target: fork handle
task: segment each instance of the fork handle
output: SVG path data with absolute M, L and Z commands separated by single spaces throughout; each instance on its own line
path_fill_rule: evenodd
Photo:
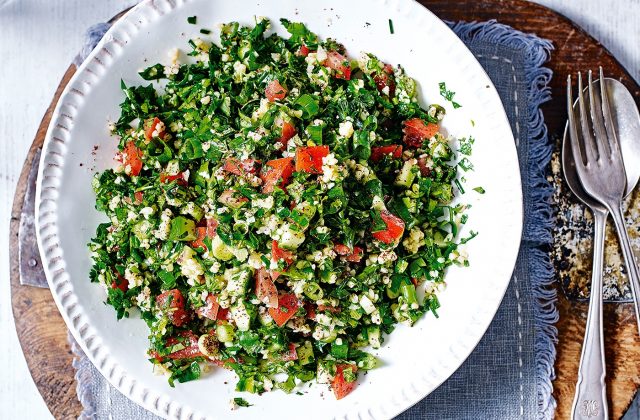
M 638 326 L 639 334 L 640 332 L 640 275 L 637 263 L 636 264 L 635 256 L 630 244 L 621 208 L 621 206 L 609 207 L 615 224 L 627 269 L 629 282 L 633 297 L 635 309 L 636 319 Z
M 606 373 L 605 366 L 602 318 L 602 273 L 606 219 L 609 211 L 593 209 L 594 219 L 594 234 L 593 257 L 591 287 L 586 329 L 583 343 L 575 395 L 572 408 L 572 420 L 608 420 L 608 409 L 606 395 L 605 377 Z

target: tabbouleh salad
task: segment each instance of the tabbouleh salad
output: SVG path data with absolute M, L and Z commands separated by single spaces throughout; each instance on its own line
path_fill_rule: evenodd
M 220 44 L 193 38 L 188 63 L 180 63 L 178 50 L 170 54 L 171 63 L 152 66 L 139 73 L 146 80 L 164 80 L 147 86 L 121 86 L 125 96 L 119 120 L 111 124 L 112 133 L 119 138 L 118 167 L 95 175 L 96 208 L 110 219 L 99 226 L 90 247 L 94 262 L 90 277 L 107 289 L 107 301 L 122 319 L 135 307 L 150 329 L 148 357 L 156 370 L 168 375 L 170 384 L 197 379 L 213 365 L 233 370 L 239 378 L 235 390 L 261 394 L 276 388 L 290 393 L 306 382 L 329 383 L 338 400 L 354 389 L 358 375 L 377 366 L 378 360 L 366 348 L 378 349 L 397 323 L 411 324 L 440 306 L 435 293 L 449 265 L 468 265 L 466 255 L 458 246 L 475 235 L 459 240 L 458 230 L 466 221 L 465 206 L 451 204 L 460 186 L 457 159 L 452 140 L 441 134 L 439 125 L 446 112 L 439 104 L 422 108 L 418 102 L 416 84 L 400 66 L 392 67 L 369 53 L 351 61 L 342 45 L 332 39 L 321 40 L 301 23 L 280 20 L 291 36 L 266 35 L 271 22 L 259 17 L 252 28 L 233 22 L 221 26 Z

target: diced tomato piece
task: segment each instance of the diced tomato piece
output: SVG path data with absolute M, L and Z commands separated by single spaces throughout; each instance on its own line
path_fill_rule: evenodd
M 232 208 L 240 208 L 244 203 L 248 202 L 248 198 L 241 196 L 236 196 L 236 192 L 232 190 L 226 190 L 217 198 L 219 202 L 228 206 Z
M 126 172 L 128 166 L 128 174 L 132 176 L 138 176 L 142 168 L 143 164 L 142 159 L 142 151 L 135 144 L 133 140 L 131 140 L 126 144 L 122 154 L 122 162 L 124 166 Z
M 324 61 L 324 66 L 336 71 L 335 72 L 335 77 L 346 80 L 350 80 L 351 74 L 351 69 L 350 64 L 347 58 L 341 54 L 336 51 L 329 51 L 327 54 L 327 58 L 325 62 Z
M 414 118 L 404 122 L 404 126 L 403 130 L 404 136 L 403 141 L 408 147 L 417 148 L 421 147 L 425 140 L 429 139 L 437 133 L 439 129 L 438 125 L 433 123 L 425 123 L 422 119 Z
M 141 191 L 137 191 L 139 192 L 135 192 L 134 195 L 135 204 L 140 205 L 138 204 L 142 204 L 143 200 L 144 193 Z
M 305 45 L 303 43 L 300 48 L 298 54 L 298 55 L 303 57 L 307 57 L 310 52 L 311 52 L 309 48 Z
M 272 243 L 272 261 L 277 263 L 281 260 L 285 261 L 287 267 L 292 264 L 295 255 L 291 252 L 283 249 L 279 247 L 277 241 L 273 240 Z M 280 272 L 276 270 L 271 270 L 271 277 L 274 281 L 280 276 Z
M 123 292 L 125 292 L 128 290 L 129 284 L 128 280 L 126 279 L 117 272 L 116 273 L 117 280 L 112 281 L 111 288 L 114 289 L 119 289 Z
M 176 360 L 183 359 L 187 359 L 199 357 L 205 357 L 200 351 L 197 342 L 195 346 L 190 346 L 172 353 L 168 355 L 169 358 Z
M 154 359 L 158 362 L 161 363 L 163 358 L 160 355 L 157 351 L 153 350 L 149 350 L 148 353 L 149 356 Z
M 284 294 L 279 296 L 278 300 L 278 304 L 277 308 L 268 308 L 269 313 L 279 327 L 281 327 L 284 325 L 296 314 L 297 310 L 300 306 L 300 302 L 297 297 L 293 294 Z
M 224 360 L 222 360 L 216 359 L 218 360 L 212 360 L 213 364 L 214 364 L 219 367 L 227 369 L 232 370 L 232 366 L 229 364 L 238 363 L 242 364 L 242 360 L 236 360 L 231 357 L 228 358 Z
M 185 178 L 185 174 L 182 172 L 178 172 L 177 174 L 173 175 L 169 175 L 164 172 L 160 174 L 159 178 L 160 182 L 166 184 L 175 181 L 180 185 L 185 186 L 187 185 L 187 179 Z
M 285 187 L 289 182 L 294 170 L 293 159 L 294 158 L 288 157 L 287 158 L 275 159 L 267 162 L 260 176 L 263 182 L 262 189 L 262 193 L 269 193 L 273 192 L 275 186 L 279 184 L 281 187 Z
M 298 359 L 298 357 L 295 345 L 293 343 L 289 343 L 288 347 L 289 351 L 287 353 L 283 354 L 282 359 L 284 361 L 293 361 Z
M 288 141 L 296 135 L 297 131 L 295 127 L 292 123 L 281 118 L 276 118 L 274 122 L 274 128 L 278 128 L 281 130 L 281 134 L 277 141 L 281 146 L 276 150 L 282 151 L 286 150 Z
M 364 254 L 364 250 L 360 247 L 356 246 L 354 246 L 353 250 L 350 255 L 346 256 L 347 261 L 352 262 L 356 262 L 354 263 L 360 262 Z
M 240 176 L 247 174 L 258 174 L 260 167 L 260 161 L 252 159 L 246 159 L 241 161 L 235 158 L 230 158 L 225 161 L 223 166 L 223 170 L 230 173 Z
M 197 237 L 196 240 L 192 241 L 190 245 L 191 245 L 192 248 L 201 248 L 206 250 L 207 248 L 205 242 L 204 244 L 204 240 L 207 236 L 207 228 L 205 227 L 196 227 L 196 233 Z
M 198 342 L 198 338 L 193 332 L 189 331 L 185 331 L 180 333 L 181 340 L 179 339 L 167 340 L 167 345 L 174 345 L 180 342 L 184 345 L 184 348 L 176 351 L 168 355 L 169 358 L 174 360 L 194 358 L 197 357 L 204 357 L 204 356 L 199 349 Z
M 307 318 L 314 320 L 315 320 L 316 316 L 316 314 L 315 305 L 309 302 L 305 302 L 304 305 L 305 310 L 307 314 Z
M 155 117 L 153 120 L 149 120 L 144 123 L 146 128 L 145 133 L 145 138 L 147 142 L 151 140 L 154 136 L 154 131 L 158 138 L 164 138 L 165 134 L 165 127 L 163 122 L 159 118 Z
M 340 313 L 341 311 L 341 309 L 340 308 L 328 305 L 318 305 L 317 308 L 318 311 L 327 311 L 333 313 Z
M 268 308 L 276 308 L 278 305 L 278 291 L 275 284 L 271 278 L 268 271 L 263 267 L 262 267 L 256 271 L 255 278 L 255 292 L 257 297 L 261 302 L 265 303 Z
M 289 122 L 283 121 L 276 124 L 281 127 L 281 135 L 278 142 L 282 144 L 281 151 L 286 149 L 288 141 L 295 136 L 297 132 L 295 126 Z
M 277 241 L 273 240 L 272 243 L 272 260 L 276 261 L 276 262 L 282 259 L 289 265 L 293 262 L 294 254 L 291 252 L 280 248 Z
M 267 86 L 265 90 L 265 94 L 268 101 L 273 102 L 277 100 L 281 100 L 285 98 L 288 91 L 280 84 L 278 80 L 272 80 Z
M 246 173 L 255 175 L 259 173 L 261 166 L 261 161 L 253 159 L 246 159 L 241 162 L 241 164 L 242 170 Z
M 203 317 L 216 321 L 218 313 L 220 307 L 219 306 L 216 296 L 212 295 L 213 294 L 208 294 L 206 299 L 204 305 L 196 309 L 196 313 Z
M 345 256 L 347 261 L 352 262 L 359 262 L 362 258 L 364 254 L 364 250 L 360 247 L 356 246 L 352 250 L 345 245 L 341 244 L 334 245 L 334 250 L 338 255 Z
M 427 164 L 428 160 L 427 156 L 422 156 L 418 158 L 418 166 L 420 170 L 421 175 L 425 177 L 429 177 L 431 175 L 432 171 L 431 167 Z
M 373 74 L 373 78 L 377 88 L 379 92 L 384 93 L 385 87 L 388 87 L 388 91 L 386 93 L 389 97 L 393 97 L 395 94 L 396 86 L 395 79 L 392 77 L 393 73 L 393 69 L 391 65 L 387 64 L 383 68 L 382 72 Z
M 332 388 L 336 398 L 338 400 L 343 398 L 355 389 L 356 385 L 356 381 L 347 382 L 344 377 L 344 371 L 350 369 L 353 373 L 355 375 L 357 371 L 357 367 L 355 365 L 347 364 L 340 364 L 336 366 L 336 374 L 332 382 Z
M 401 238 L 404 232 L 405 225 L 403 220 L 386 210 L 385 210 L 380 213 L 381 218 L 386 225 L 386 229 L 372 233 L 373 237 L 378 240 L 387 244 L 390 244 L 395 242 Z
M 371 148 L 371 154 L 370 158 L 372 162 L 378 162 L 383 159 L 384 156 L 389 156 L 394 159 L 401 158 L 403 150 L 402 145 L 390 145 L 386 146 L 379 146 Z
M 185 302 L 182 293 L 177 289 L 173 289 L 164 292 L 157 296 L 156 300 L 156 304 L 159 309 L 167 312 L 168 319 L 176 326 L 181 326 L 188 321 L 189 316 L 185 309 Z
M 220 320 L 225 321 L 229 319 L 229 308 L 224 308 L 220 307 L 217 314 L 217 320 Z
M 318 174 L 322 173 L 323 158 L 329 154 L 329 146 L 311 146 L 309 147 L 298 147 L 296 150 L 296 161 L 295 170 L 298 172 L 304 171 L 310 173 Z
M 335 245 L 334 246 L 334 251 L 339 255 L 347 255 L 351 253 L 351 249 L 347 246 L 342 244 L 337 244 Z
M 197 239 L 191 242 L 191 247 L 196 248 L 203 248 L 204 250 L 208 250 L 203 240 L 208 237 L 208 238 L 213 239 L 217 234 L 216 230 L 218 225 L 218 220 L 211 218 L 206 218 L 206 226 L 197 226 L 196 229 Z

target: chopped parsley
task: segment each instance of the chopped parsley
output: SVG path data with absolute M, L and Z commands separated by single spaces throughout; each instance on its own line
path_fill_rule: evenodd
M 470 156 L 472 152 L 472 147 L 475 141 L 474 137 L 469 136 L 469 137 L 459 139 L 459 147 L 458 151 L 462 154 L 468 156 Z
M 240 407 L 249 407 L 253 405 L 253 404 L 248 403 L 244 398 L 238 397 L 236 397 L 233 399 L 236 405 Z
M 191 16 L 187 18 L 187 22 L 190 24 L 195 25 L 197 22 L 197 16 Z
M 446 84 L 445 82 L 440 82 L 439 84 L 440 94 L 443 98 L 451 103 L 454 109 L 460 108 L 462 106 L 461 105 L 453 100 L 455 93 L 447 89 Z

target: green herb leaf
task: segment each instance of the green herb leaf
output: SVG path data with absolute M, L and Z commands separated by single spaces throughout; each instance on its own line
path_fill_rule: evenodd
M 297 109 L 302 110 L 303 113 L 302 118 L 305 119 L 310 119 L 317 115 L 319 111 L 319 103 L 318 98 L 314 95 L 307 94 L 303 94 L 296 99 L 294 106 Z
M 453 92 L 447 89 L 446 84 L 445 82 L 441 82 L 439 83 L 440 95 L 448 101 L 452 103 L 452 106 L 456 109 L 461 107 L 461 105 L 456 102 L 453 101 L 453 97 L 455 96 L 455 92 Z
M 241 407 L 249 407 L 253 405 L 249 403 L 244 399 L 240 397 L 235 397 L 234 400 L 235 404 L 236 404 Z
M 157 80 L 166 78 L 166 75 L 164 73 L 164 66 L 160 64 L 155 64 L 138 73 L 142 78 L 146 80 Z

